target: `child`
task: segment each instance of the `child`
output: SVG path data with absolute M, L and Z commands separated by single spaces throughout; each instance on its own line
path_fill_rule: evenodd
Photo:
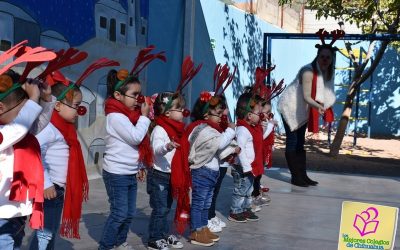
M 63 215 L 61 226 L 60 235 L 71 238 L 79 238 L 79 224 L 83 200 L 88 200 L 88 190 L 89 186 L 84 161 L 80 144 L 78 140 L 77 133 L 74 125 L 79 115 L 84 115 L 86 110 L 81 104 L 82 100 L 82 93 L 79 87 L 84 78 L 81 77 L 75 84 L 66 79 L 59 71 L 56 71 L 46 77 L 46 82 L 51 85 L 53 95 L 57 96 L 57 101 L 54 110 L 51 122 L 37 137 L 41 147 L 44 170 L 44 226 L 43 230 L 35 230 L 32 241 L 30 245 L 30 250 L 41 249 L 54 249 L 56 235 L 60 226 L 61 214 Z M 99 68 L 98 61 L 88 67 L 88 68 L 83 74 L 86 78 L 89 74 L 86 73 L 95 67 Z
M 141 84 L 137 76 L 140 70 L 136 71 L 145 61 L 139 61 L 144 52 L 149 52 L 152 48 L 147 48 L 139 53 L 135 66 L 129 75 L 128 70 L 111 70 L 108 74 L 107 78 L 108 90 L 108 97 L 105 104 L 106 124 L 106 148 L 103 169 L 103 177 L 110 205 L 110 214 L 104 226 L 103 232 L 100 243 L 99 249 L 133 249 L 126 241 L 130 226 L 136 207 L 137 183 L 136 178 L 143 181 L 145 174 L 143 166 L 152 166 L 153 162 L 149 138 L 147 133 L 151 120 L 147 117 L 149 113 L 149 105 L 144 102 L 144 98 L 141 95 Z M 154 59 L 158 57 L 151 57 Z
M 216 91 L 214 97 L 208 92 L 202 92 L 194 106 L 192 116 L 194 122 L 188 127 L 187 132 L 189 135 L 190 148 L 189 161 L 192 178 L 192 196 L 191 219 L 191 231 L 190 240 L 192 244 L 204 246 L 211 246 L 216 242 L 220 237 L 211 232 L 207 226 L 208 222 L 208 211 L 211 205 L 213 192 L 219 175 L 219 160 L 217 156 L 217 152 L 227 147 L 231 142 L 235 135 L 234 128 L 236 127 L 231 123 L 225 131 L 221 128 L 219 124 L 224 111 L 224 104 Z
M 169 229 L 167 218 L 169 212 L 172 204 L 172 192 L 170 184 L 171 178 L 171 170 L 173 159 L 177 153 L 182 155 L 180 139 L 184 131 L 183 114 L 185 103 L 183 96 L 179 95 L 174 98 L 170 107 L 165 106 L 172 97 L 173 99 L 174 93 L 170 92 L 165 92 L 158 95 L 154 104 L 154 108 L 156 119 L 156 125 L 151 134 L 151 143 L 154 153 L 154 167 L 148 171 L 147 184 L 147 191 L 150 196 L 150 205 L 153 209 L 151 215 L 149 225 L 149 236 L 148 249 L 169 249 L 167 243 L 171 244 L 173 248 L 182 248 L 183 244 L 173 235 L 168 235 Z M 182 158 L 177 155 L 177 161 L 182 162 Z
M 238 156 L 240 165 L 234 165 L 231 172 L 234 182 L 234 187 L 232 199 L 231 211 L 228 219 L 234 222 L 259 221 L 259 218 L 251 210 L 251 195 L 253 188 L 254 176 L 257 176 L 263 173 L 262 147 L 257 145 L 262 145 L 263 133 L 261 126 L 259 126 L 261 108 L 251 93 L 244 93 L 238 99 L 236 111 L 237 119 L 236 140 L 241 150 Z
M 149 236 L 148 249 L 169 249 L 168 244 L 173 248 L 183 248 L 183 244 L 179 241 L 175 235 L 169 235 L 169 229 L 167 217 L 171 207 L 173 197 L 177 199 L 177 206 L 175 220 L 178 232 L 183 233 L 187 220 L 182 220 L 181 215 L 189 213 L 189 201 L 188 190 L 190 183 L 188 177 L 189 173 L 182 172 L 184 163 L 184 159 L 188 157 L 189 143 L 182 138 L 184 132 L 185 124 L 182 119 L 190 114 L 185 108 L 185 99 L 180 93 L 187 84 L 201 68 L 201 65 L 195 69 L 191 58 L 187 56 L 182 66 L 182 78 L 175 93 L 171 92 L 165 92 L 158 95 L 155 100 L 154 104 L 155 126 L 151 134 L 151 143 L 154 153 L 154 167 L 148 171 L 147 184 L 147 191 L 150 196 L 150 205 L 152 209 L 149 225 Z M 190 64 L 193 67 L 185 67 Z
M 32 214 L 30 222 L 32 228 L 40 228 L 43 224 L 42 218 L 43 186 L 43 175 L 40 154 L 40 147 L 34 136 L 30 133 L 35 121 L 42 111 L 42 107 L 38 105 L 40 92 L 37 85 L 27 83 L 23 85 L 23 88 L 19 86 L 11 90 L 16 85 L 8 75 L 0 75 L 0 82 L 0 166 L 1 164 L 0 174 L 0 249 L 19 249 L 22 243 L 24 232 L 25 221 L 27 217 Z

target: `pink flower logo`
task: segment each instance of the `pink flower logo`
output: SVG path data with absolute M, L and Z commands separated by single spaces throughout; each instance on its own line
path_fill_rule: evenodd
M 353 227 L 357 229 L 357 230 L 361 236 L 362 237 L 369 234 L 374 233 L 375 233 L 378 227 L 379 223 L 379 221 L 375 219 L 377 218 L 379 213 L 377 209 L 373 207 L 369 207 L 369 208 L 359 214 L 356 214 L 355 219 L 354 217 Z

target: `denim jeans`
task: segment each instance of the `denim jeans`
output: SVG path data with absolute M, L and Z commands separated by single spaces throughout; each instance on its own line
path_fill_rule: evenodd
M 0 218 L 0 249 L 3 250 L 19 250 L 22 244 L 22 240 L 25 234 L 24 231 L 26 219 L 28 217 L 24 216 L 23 217 L 5 218 Z
M 215 171 L 204 166 L 197 169 L 191 169 L 192 181 L 192 195 L 191 218 L 191 231 L 199 230 L 207 226 L 208 222 L 208 211 L 211 205 L 214 188 L 216 184 L 219 175 L 219 171 Z
M 170 173 L 164 173 L 154 169 L 148 170 L 147 181 L 147 192 L 150 196 L 150 204 L 152 211 L 149 223 L 149 242 L 156 241 L 164 238 L 168 235 L 169 229 L 169 225 L 167 219 L 172 203 L 172 198 L 170 180 Z
M 302 126 L 296 130 L 292 131 L 290 131 L 290 129 L 288 125 L 285 121 L 286 120 L 282 119 L 285 130 L 286 136 L 286 147 L 285 151 L 288 152 L 293 152 L 297 151 L 298 152 L 304 150 L 305 139 L 305 135 L 307 127 L 307 123 Z
M 219 168 L 219 176 L 217 180 L 217 182 L 214 189 L 212 200 L 212 202 L 209 210 L 208 217 L 209 220 L 215 217 L 216 215 L 216 211 L 215 213 L 216 207 L 216 202 L 219 192 L 222 182 L 225 176 L 227 171 L 227 167 L 223 167 Z
M 238 214 L 243 212 L 251 208 L 251 204 L 252 198 L 251 196 L 253 189 L 254 176 L 250 174 L 244 175 L 241 166 L 233 166 L 231 170 L 231 174 L 234 182 L 234 186 L 232 198 L 231 213 Z
M 30 250 L 47 250 L 54 249 L 55 239 L 59 229 L 62 212 L 63 208 L 64 200 L 64 188 L 55 185 L 57 196 L 53 199 L 50 200 L 46 199 L 44 201 L 44 228 L 41 230 L 34 230 L 33 237 L 30 246 Z
M 100 242 L 99 249 L 111 249 L 115 246 L 119 246 L 126 241 L 132 219 L 134 215 L 136 207 L 137 185 L 136 174 L 132 175 L 121 175 L 110 173 L 104 170 L 103 171 L 103 178 L 110 205 L 110 213 L 104 226 L 103 233 Z

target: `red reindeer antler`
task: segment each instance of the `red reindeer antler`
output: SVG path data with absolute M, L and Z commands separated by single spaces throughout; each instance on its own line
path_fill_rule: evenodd
M 215 88 L 214 91 L 214 95 L 222 95 L 223 93 L 233 80 L 237 69 L 236 70 L 236 66 L 232 74 L 229 73 L 230 70 L 228 65 L 226 64 L 223 66 L 220 65 L 222 64 L 217 64 L 214 71 L 214 84 Z M 219 94 L 218 92 L 221 88 L 224 82 L 226 82 L 226 84 L 224 88 L 222 88 L 222 90 Z
M 319 37 L 323 45 L 325 45 L 325 39 L 329 34 L 328 32 L 324 30 L 324 28 L 320 29 L 319 29 L 318 33 L 317 31 L 316 33 Z
M 25 44 L 29 43 L 28 42 L 28 40 L 25 40 L 21 42 L 12 47 L 8 50 L 4 52 L 0 55 L 0 64 L 2 64 L 2 63 L 16 55 L 21 49 L 25 49 Z
M 264 93 L 265 89 L 265 85 L 264 83 L 265 79 L 270 73 L 270 72 L 274 70 L 276 66 L 275 65 L 271 67 L 266 69 L 259 67 L 256 68 L 255 77 L 255 83 L 252 89 L 253 92 L 255 92 L 259 91 L 260 96 L 262 96 L 266 93 Z
M 269 101 L 278 96 L 282 93 L 286 86 L 284 84 L 284 79 L 282 79 L 277 85 L 274 81 L 271 88 L 271 86 L 266 86 L 267 90 L 266 89 L 266 94 L 264 97 L 265 100 Z
M 185 87 L 193 78 L 200 70 L 202 68 L 202 64 L 201 64 L 196 67 L 195 67 L 193 62 L 190 56 L 187 56 L 184 60 L 181 71 L 181 79 L 179 84 L 176 90 L 176 92 L 181 92 Z
M 114 66 L 118 66 L 120 65 L 119 62 L 105 58 L 100 58 L 89 66 L 88 67 L 82 74 L 79 78 L 75 83 L 78 86 L 93 72 L 98 69 L 105 67 Z
M 343 37 L 344 37 L 345 33 L 343 30 L 336 29 L 336 30 L 331 31 L 332 39 L 331 43 L 329 44 L 332 45 L 339 39 Z
M 44 80 L 48 74 L 50 74 L 55 71 L 68 66 L 79 63 L 80 62 L 87 58 L 88 54 L 86 52 L 80 51 L 74 48 L 69 48 L 65 53 L 63 49 L 57 52 L 57 58 L 49 63 L 46 68 L 37 78 Z
M 41 47 L 37 47 L 33 48 L 25 47 L 24 50 L 21 55 L 12 62 L 0 69 L 0 74 L 2 74 L 8 70 L 9 69 L 18 64 L 25 62 L 40 62 L 54 60 L 52 59 L 56 58 L 56 54 L 53 52 L 45 48 Z M 10 53 L 16 55 L 15 51 L 14 51 Z M 22 48 L 22 47 L 18 49 L 18 50 Z
M 165 62 L 166 62 L 165 52 L 163 51 L 156 54 L 148 54 L 156 47 L 152 45 L 149 46 L 139 51 L 139 52 L 134 65 L 130 73 L 130 75 L 134 75 L 136 76 L 152 61 L 156 59 L 159 59 Z

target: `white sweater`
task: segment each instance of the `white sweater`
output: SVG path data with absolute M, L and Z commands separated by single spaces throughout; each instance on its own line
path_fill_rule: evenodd
M 24 202 L 18 202 L 10 201 L 9 198 L 11 185 L 13 178 L 14 156 L 14 151 L 13 146 L 25 137 L 38 116 L 42 112 L 42 107 L 36 103 L 28 99 L 13 122 L 5 125 L 0 125 L 0 132 L 3 136 L 3 140 L 0 146 L 0 218 L 10 218 L 30 215 L 32 212 L 32 201 L 28 199 Z
M 110 173 L 122 175 L 129 175 L 136 174 L 141 166 L 139 166 L 139 157 L 138 146 L 146 135 L 151 121 L 146 116 L 140 116 L 140 117 L 136 125 L 133 125 L 128 118 L 128 117 L 120 113 L 111 113 L 106 116 L 106 132 L 107 134 L 105 138 L 106 147 L 103 168 L 106 171 Z
M 211 169 L 215 171 L 219 171 L 220 163 L 218 156 L 217 151 L 225 149 L 235 137 L 235 130 L 231 128 L 227 128 L 223 133 L 220 133 L 215 129 L 209 126 L 207 126 L 201 130 L 199 135 L 194 143 L 190 145 L 191 149 L 190 150 L 189 161 L 194 160 L 195 164 L 190 166 L 193 169 L 201 167 L 203 165 L 200 161 L 199 163 L 196 158 L 201 158 L 208 159 L 204 163 L 204 166 Z M 214 140 L 213 143 L 216 143 L 216 151 L 212 155 L 210 153 L 215 149 L 205 146 L 209 140 L 209 138 L 215 138 L 215 134 L 217 136 L 217 140 Z M 189 136 L 189 142 L 193 134 L 197 127 L 196 127 Z M 206 156 L 200 156 L 200 154 L 210 154 Z
M 236 129 L 236 137 L 237 143 L 241 150 L 238 156 L 239 161 L 241 166 L 242 166 L 243 172 L 248 172 L 252 170 L 252 168 L 251 163 L 254 161 L 255 157 L 254 149 L 253 144 L 253 140 L 252 136 L 250 132 L 246 127 L 242 126 L 238 126 Z M 260 147 L 262 146 L 261 144 Z
M 69 147 L 60 131 L 52 124 L 50 122 L 36 137 L 38 140 L 41 147 L 42 162 L 44 169 L 44 190 L 56 184 L 62 187 L 65 186 L 68 168 L 69 152 Z
M 167 133 L 164 128 L 160 127 L 162 126 L 157 125 L 153 130 L 150 138 L 152 147 L 154 154 L 154 169 L 164 172 L 169 173 L 171 173 L 171 162 L 176 150 L 174 149 L 170 151 L 169 152 L 166 146 L 166 145 L 171 142 Z

